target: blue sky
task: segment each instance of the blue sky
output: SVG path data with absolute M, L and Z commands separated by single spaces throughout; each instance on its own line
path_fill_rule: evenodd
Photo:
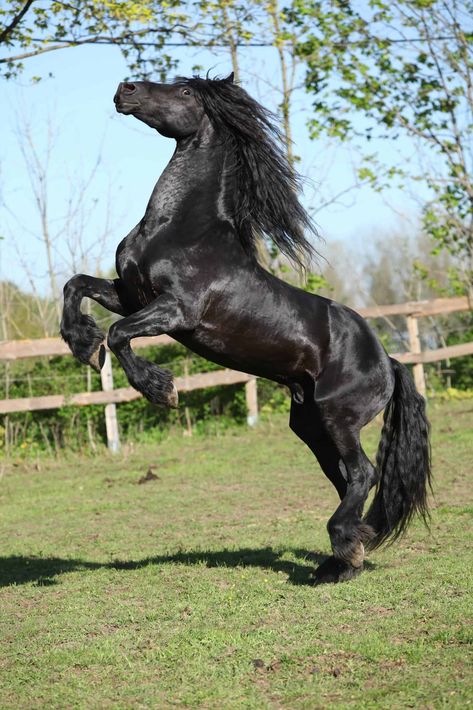
M 2 202 L 0 209 L 0 279 L 11 279 L 28 289 L 30 277 L 41 292 L 47 289 L 45 253 L 38 238 L 39 222 L 18 141 L 18 130 L 25 116 L 30 123 L 34 146 L 40 156 L 44 154 L 49 119 L 56 136 L 49 167 L 50 222 L 54 240 L 54 260 L 59 272 L 59 280 L 66 278 L 71 267 L 67 242 L 74 242 L 79 226 L 59 234 L 71 195 L 88 176 L 100 155 L 94 179 L 84 197 L 88 218 L 83 217 L 83 240 L 90 250 L 89 259 L 91 267 L 96 263 L 92 257 L 100 252 L 102 269 L 113 266 L 115 247 L 141 217 L 154 184 L 173 152 L 174 144 L 134 119 L 116 114 L 111 100 L 117 85 L 129 72 L 118 50 L 111 47 L 85 46 L 46 54 L 27 61 L 25 73 L 16 81 L 2 82 L 0 110 L 3 140 L 0 146 L 0 191 Z M 416 206 L 404 193 L 392 189 L 379 196 L 367 187 L 349 193 L 342 202 L 317 212 L 316 220 L 322 235 L 328 243 L 338 240 L 354 245 L 359 252 L 368 252 L 375 237 L 399 228 L 401 214 L 406 215 L 410 229 L 415 222 Z M 357 153 L 347 146 L 310 141 L 305 127 L 310 101 L 302 92 L 296 100 L 294 119 L 295 152 L 301 157 L 300 172 L 309 179 L 303 200 L 309 209 L 353 183 L 352 163 L 358 160 Z M 255 80 L 255 74 L 272 76 L 277 70 L 276 57 L 271 50 L 252 50 L 257 53 L 245 61 L 257 71 L 242 71 L 242 84 L 248 91 L 273 108 L 277 99 L 261 80 Z M 221 76 L 229 72 L 230 64 L 227 58 L 194 52 L 183 57 L 179 73 L 189 74 L 196 61 Z M 385 156 L 396 161 L 408 159 L 410 147 L 407 143 L 382 145 Z M 111 227 L 105 245 L 101 244 L 106 214 L 111 204 Z M 39 84 L 31 84 L 30 79 L 34 74 L 45 77 Z M 54 77 L 46 78 L 50 70 Z

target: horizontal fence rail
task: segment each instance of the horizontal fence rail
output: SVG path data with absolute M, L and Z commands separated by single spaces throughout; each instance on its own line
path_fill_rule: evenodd
M 367 318 L 376 318 L 397 315 L 423 317 L 438 315 L 445 315 L 455 312 L 463 312 L 471 310 L 473 305 L 469 299 L 466 297 L 440 298 L 418 301 L 411 301 L 398 304 L 374 306 L 358 309 L 359 314 Z
M 85 392 L 66 395 L 51 395 L 32 397 L 0 400 L 0 414 L 51 409 L 74 405 L 78 406 L 114 404 L 133 401 L 142 397 L 141 393 L 131 387 L 125 387 L 106 391 Z M 250 375 L 236 371 L 227 369 L 174 378 L 174 382 L 179 392 L 186 392 L 204 388 L 250 382 L 254 377 Z
M 68 345 L 60 338 L 50 337 L 45 338 L 26 340 L 12 340 L 0 341 L 0 361 L 13 361 L 21 359 L 26 359 L 34 357 L 46 357 L 72 355 Z M 132 341 L 135 348 L 145 347 L 151 345 L 156 346 L 176 344 L 176 341 L 168 335 L 161 335 L 153 337 L 145 337 L 137 338 Z
M 473 354 L 473 343 L 464 343 L 425 351 L 421 350 L 418 323 L 418 318 L 470 311 L 473 306 L 467 297 L 457 297 L 405 302 L 401 304 L 375 306 L 358 309 L 358 313 L 366 318 L 374 319 L 392 316 L 402 316 L 406 318 L 410 351 L 391 354 L 400 362 L 413 365 L 414 378 L 418 391 L 425 396 L 426 389 L 423 365 L 429 363 Z M 132 387 L 113 389 L 113 376 L 110 356 L 108 352 L 102 374 L 102 391 L 86 392 L 67 395 L 54 395 L 0 400 L 0 414 L 60 408 L 66 406 L 105 405 L 108 444 L 113 451 L 118 450 L 119 443 L 115 404 L 132 401 L 143 396 Z M 226 369 L 174 378 L 178 391 L 183 392 L 210 387 L 245 383 L 249 424 L 254 424 L 258 416 L 256 378 L 246 373 Z M 60 338 L 44 338 L 40 339 L 0 341 L 0 361 L 9 362 L 29 358 L 71 355 L 69 348 Z M 132 342 L 134 348 L 169 345 L 177 342 L 167 334 L 154 337 L 135 338 Z
M 473 342 L 469 342 L 421 352 L 417 353 L 406 352 L 390 354 L 392 357 L 405 364 L 426 364 L 443 360 L 452 359 L 458 357 L 462 357 L 473 354 Z

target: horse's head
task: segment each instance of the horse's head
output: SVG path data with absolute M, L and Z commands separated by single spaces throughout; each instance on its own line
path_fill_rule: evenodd
M 317 233 L 309 216 L 298 200 L 299 178 L 287 157 L 285 139 L 275 120 L 275 116 L 257 102 L 241 87 L 234 83 L 234 77 L 232 72 L 228 77 L 221 79 L 178 77 L 172 84 L 160 84 L 149 82 L 120 83 L 114 99 L 118 112 L 133 115 L 165 136 L 180 141 L 195 135 L 200 140 L 189 143 L 198 147 L 219 137 L 216 143 L 230 153 L 232 168 L 226 177 L 233 180 L 232 197 L 235 206 L 234 215 L 241 239 L 247 239 L 247 248 L 256 252 L 256 235 L 266 235 L 298 266 L 304 266 L 301 253 L 310 259 L 315 250 L 304 235 L 304 229 Z
M 147 81 L 140 82 L 124 82 L 120 83 L 113 99 L 117 111 L 126 115 L 131 114 L 165 136 L 178 140 L 196 134 L 204 116 L 204 108 L 198 100 L 192 87 L 181 83 L 167 84 L 160 84 Z

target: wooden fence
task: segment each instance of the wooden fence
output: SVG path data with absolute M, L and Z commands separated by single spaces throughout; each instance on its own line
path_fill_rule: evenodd
M 359 309 L 359 313 L 367 318 L 387 318 L 400 315 L 406 318 L 410 351 L 401 353 L 394 353 L 393 357 L 406 364 L 413 364 L 414 378 L 418 390 L 424 397 L 426 392 L 424 364 L 473 354 L 473 343 L 465 343 L 422 352 L 419 334 L 418 319 L 424 317 L 469 311 L 472 306 L 467 297 L 458 297 L 418 301 Z M 131 401 L 143 396 L 131 387 L 114 389 L 111 359 L 108 352 L 101 374 L 102 391 L 80 393 L 69 395 L 56 395 L 0 400 L 0 414 L 58 408 L 68 405 L 104 404 L 108 444 L 111 450 L 118 450 L 119 444 L 116 408 L 117 403 Z M 225 369 L 175 379 L 177 390 L 183 392 L 216 386 L 245 383 L 249 425 L 257 421 L 258 414 L 256 378 L 241 372 Z M 31 340 L 0 341 L 0 361 L 12 361 L 28 358 L 71 354 L 66 344 L 58 337 Z M 155 337 L 138 338 L 133 341 L 134 349 L 152 345 L 167 345 L 175 342 L 170 336 L 163 335 Z
M 391 356 L 405 364 L 413 364 L 413 373 L 416 386 L 419 392 L 425 397 L 426 393 L 426 386 L 424 369 L 423 365 L 429 363 L 473 354 L 473 343 L 466 343 L 423 351 L 421 349 L 418 320 L 419 318 L 450 314 L 456 312 L 466 312 L 472 310 L 472 304 L 467 297 L 457 297 L 455 298 L 442 298 L 420 301 L 412 301 L 399 304 L 376 306 L 359 309 L 359 313 L 366 318 L 388 318 L 394 315 L 401 315 L 406 318 L 409 347 L 409 352 L 395 353 Z

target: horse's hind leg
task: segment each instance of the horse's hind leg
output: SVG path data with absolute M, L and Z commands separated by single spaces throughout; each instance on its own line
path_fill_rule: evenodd
M 81 312 L 80 306 L 83 298 L 88 296 L 109 310 L 120 315 L 127 315 L 117 289 L 118 280 L 101 279 L 86 275 L 76 275 L 67 282 L 64 288 L 64 306 L 60 329 L 61 335 L 70 348 L 74 356 L 82 363 L 91 365 L 95 370 L 100 371 L 105 358 L 105 349 L 103 343 L 106 335 L 97 325 L 92 317 Z
M 371 530 L 361 522 L 362 512 L 369 490 L 375 479 L 375 469 L 362 450 L 359 440 L 359 433 L 346 432 L 336 424 L 332 418 L 324 417 L 323 410 L 312 402 L 301 405 L 292 402 L 290 425 L 293 431 L 306 443 L 316 456 L 323 471 L 335 486 L 341 499 L 341 503 L 327 525 L 334 555 L 327 560 L 314 572 L 314 583 L 337 582 L 347 580 L 357 575 L 363 569 L 364 543 L 372 534 Z
M 293 400 L 291 404 L 290 419 L 289 425 L 292 431 L 309 447 L 316 457 L 322 470 L 335 487 L 341 500 L 345 496 L 347 488 L 346 474 L 340 454 L 324 426 L 318 409 L 311 396 L 305 398 L 301 404 Z
M 350 440 L 348 435 L 342 445 L 338 440 L 337 447 L 342 457 L 347 474 L 347 491 L 340 504 L 330 519 L 327 526 L 331 541 L 333 555 L 315 571 L 315 582 L 320 583 L 347 580 L 359 573 L 363 569 L 364 553 L 364 545 L 374 534 L 370 527 L 362 522 L 363 507 L 368 495 L 373 480 L 375 476 L 374 469 L 362 449 L 357 435 Z
M 361 422 L 355 423 L 357 418 L 353 416 L 350 423 L 350 412 L 338 403 L 336 408 L 321 406 L 321 414 L 326 428 L 343 461 L 347 477 L 347 490 L 339 506 L 328 522 L 328 527 L 333 553 L 333 557 L 316 570 L 315 582 L 340 581 L 354 576 L 363 568 L 364 552 L 364 545 L 374 534 L 373 530 L 362 521 L 363 509 L 370 489 L 376 481 L 376 471 L 363 450 L 360 441 Z

